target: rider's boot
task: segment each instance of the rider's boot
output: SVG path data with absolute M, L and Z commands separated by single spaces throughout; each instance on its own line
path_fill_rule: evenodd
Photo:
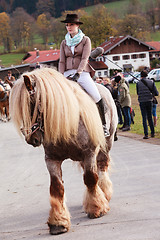
M 105 137 L 111 136 L 110 135 L 109 130 L 107 129 L 105 117 L 104 108 L 103 100 L 101 99 L 100 101 L 96 103 L 98 108 L 102 123 Z

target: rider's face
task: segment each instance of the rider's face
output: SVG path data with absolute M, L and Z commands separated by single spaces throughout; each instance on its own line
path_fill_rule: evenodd
M 74 23 L 67 23 L 66 26 L 68 32 L 72 37 L 76 35 L 78 33 L 79 25 Z

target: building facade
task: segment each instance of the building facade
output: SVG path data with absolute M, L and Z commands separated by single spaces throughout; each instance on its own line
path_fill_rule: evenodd
M 126 71 L 137 71 L 138 68 L 142 66 L 148 68 L 150 68 L 150 59 L 149 52 L 154 49 L 154 47 L 149 45 L 148 44 L 141 41 L 128 35 L 129 36 L 112 37 L 107 41 L 106 41 L 100 45 L 104 50 L 104 54 L 96 59 L 98 61 L 104 61 L 104 62 L 108 67 L 108 74 L 109 76 L 110 69 L 119 69 L 125 72 Z

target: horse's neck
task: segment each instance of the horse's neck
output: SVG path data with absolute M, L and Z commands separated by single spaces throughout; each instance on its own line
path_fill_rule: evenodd
M 0 92 L 4 92 L 5 91 L 4 87 L 0 84 Z
M 5 99 L 4 98 L 6 97 L 6 92 L 3 86 L 1 84 L 0 87 L 0 99 L 1 101 Z

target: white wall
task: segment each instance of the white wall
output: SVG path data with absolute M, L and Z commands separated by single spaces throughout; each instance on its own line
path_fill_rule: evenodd
M 108 69 L 103 69 L 105 70 L 96 70 L 95 75 L 95 77 L 107 77 L 108 76 Z M 101 72 L 101 75 L 97 74 L 100 72 Z M 104 73 L 106 73 L 107 71 L 107 74 Z
M 105 62 L 104 62 L 108 67 L 108 73 L 110 69 L 118 69 L 118 67 L 119 65 L 122 69 L 123 67 L 123 65 L 127 64 L 131 64 L 133 67 L 133 71 L 135 71 L 141 66 L 149 67 L 150 69 L 150 63 L 149 52 L 134 52 L 136 53 L 132 52 L 134 53 L 117 54 L 109 55 L 103 56 L 105 60 Z M 134 54 L 144 54 L 147 56 L 144 58 L 131 59 L 131 54 L 132 55 Z M 129 55 L 130 57 L 130 59 L 126 60 L 123 60 L 122 57 L 124 55 Z M 113 61 L 113 56 L 119 56 L 120 58 L 121 59 L 117 61 Z M 101 56 L 99 60 L 102 60 L 102 58 Z M 112 62 L 108 61 L 111 60 Z M 117 65 L 113 64 L 116 63 Z M 113 62 L 115 63 L 112 63 Z

